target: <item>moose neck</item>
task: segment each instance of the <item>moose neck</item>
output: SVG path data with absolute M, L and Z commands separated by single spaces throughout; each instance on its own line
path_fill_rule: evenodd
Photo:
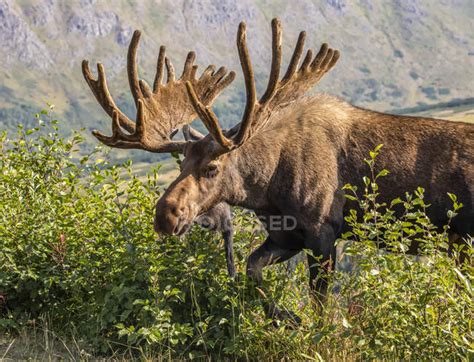
M 307 175 L 312 174 L 313 181 L 322 176 L 315 172 L 321 166 L 327 174 L 329 167 L 326 163 L 330 160 L 334 161 L 333 166 L 337 162 L 336 155 L 344 154 L 340 148 L 344 146 L 352 124 L 349 115 L 353 111 L 353 107 L 335 98 L 324 95 L 312 96 L 292 103 L 272 114 L 270 126 L 260 133 L 255 135 L 239 148 L 229 153 L 230 172 L 227 177 L 232 187 L 231 192 L 224 201 L 230 204 L 256 210 L 275 212 L 276 205 L 288 197 L 280 193 L 283 184 L 286 193 L 292 192 L 291 185 L 295 182 L 303 186 L 307 181 Z M 299 194 L 299 190 L 294 189 L 295 194 Z
M 256 210 L 260 209 L 264 209 L 268 207 L 267 189 L 270 185 L 272 176 L 278 164 L 278 157 L 274 156 L 279 154 L 278 150 L 279 146 L 271 141 L 271 139 L 260 137 L 255 138 L 229 154 L 229 164 L 233 166 L 228 168 L 228 178 L 229 182 L 232 186 L 231 191 L 226 193 L 225 197 L 225 201 L 230 204 Z

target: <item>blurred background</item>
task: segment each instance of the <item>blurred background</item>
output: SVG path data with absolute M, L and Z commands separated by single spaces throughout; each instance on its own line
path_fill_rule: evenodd
M 342 57 L 335 69 L 314 90 L 333 94 L 358 106 L 397 113 L 424 114 L 458 120 L 474 120 L 474 0 L 400 0 L 382 1 L 360 0 L 297 0 L 293 1 L 241 0 L 140 0 L 106 1 L 84 0 L 65 1 L 49 0 L 0 0 L 0 120 L 2 129 L 14 129 L 17 123 L 34 124 L 34 114 L 49 102 L 55 104 L 55 116 L 65 120 L 72 130 L 78 128 L 109 130 L 111 122 L 97 103 L 82 77 L 80 66 L 82 59 L 90 59 L 92 68 L 97 61 L 104 63 L 111 92 L 122 109 L 133 118 L 135 111 L 128 88 L 125 68 L 127 47 L 134 28 L 144 32 L 139 52 L 140 76 L 152 82 L 159 46 L 164 44 L 179 74 L 188 50 L 196 51 L 200 72 L 209 64 L 224 65 L 237 72 L 238 78 L 220 97 L 215 106 L 223 126 L 228 126 L 239 120 L 245 95 L 235 42 L 238 23 L 243 20 L 247 21 L 249 47 L 256 72 L 259 89 L 265 86 L 269 70 L 271 35 L 270 20 L 277 16 L 282 20 L 284 61 L 286 67 L 300 30 L 307 30 L 307 46 L 317 50 L 323 41 L 340 50 Z M 139 152 L 112 150 L 112 154 L 118 159 L 131 156 L 138 162 L 157 161 L 163 156 Z

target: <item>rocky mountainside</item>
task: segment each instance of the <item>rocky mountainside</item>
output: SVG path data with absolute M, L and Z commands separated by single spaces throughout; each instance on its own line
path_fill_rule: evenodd
M 144 33 L 140 50 L 140 70 L 146 79 L 152 79 L 159 46 L 164 43 L 177 69 L 181 68 L 188 49 L 197 51 L 197 62 L 203 66 L 212 63 L 226 66 L 237 71 L 239 78 L 219 101 L 218 108 L 225 123 L 237 120 L 244 96 L 235 42 L 236 27 L 243 18 L 248 24 L 249 45 L 260 87 L 265 84 L 270 62 L 270 19 L 276 16 L 281 17 L 284 33 L 284 53 L 287 62 L 299 31 L 308 31 L 307 45 L 317 49 L 323 41 L 340 50 L 343 56 L 335 69 L 316 89 L 339 96 L 357 105 L 380 110 L 412 107 L 470 97 L 474 95 L 474 0 L 396 0 L 384 1 L 362 0 L 296 0 L 292 1 L 246 0 L 122 0 L 106 1 L 84 0 L 67 1 L 51 0 L 0 0 L 0 122 L 8 127 L 19 121 L 27 121 L 27 115 L 47 101 L 54 103 L 59 113 L 67 116 L 72 128 L 108 128 L 109 121 L 93 98 L 82 77 L 80 65 L 82 59 L 87 58 L 92 62 L 101 61 L 105 66 L 111 89 L 119 104 L 133 115 L 125 73 L 126 51 L 133 29 L 141 29 Z

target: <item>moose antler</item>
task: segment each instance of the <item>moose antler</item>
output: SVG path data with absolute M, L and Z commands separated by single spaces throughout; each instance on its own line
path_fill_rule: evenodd
M 210 105 L 221 91 L 231 83 L 235 77 L 234 71 L 227 74 L 226 68 L 222 67 L 215 71 L 215 66 L 211 65 L 207 67 L 199 79 L 196 79 L 197 65 L 194 65 L 195 53 L 189 52 L 186 59 L 181 77 L 176 81 L 174 68 L 169 58 L 165 56 L 165 47 L 161 45 L 158 57 L 156 73 L 152 89 L 145 81 L 138 78 L 137 53 L 141 33 L 137 29 L 133 35 L 128 49 L 127 62 L 127 71 L 130 89 L 137 108 L 136 123 L 129 119 L 116 105 L 108 89 L 104 68 L 102 64 L 97 64 L 98 78 L 94 79 L 87 60 L 82 61 L 82 71 L 85 79 L 100 105 L 112 119 L 112 136 L 107 136 L 98 131 L 93 131 L 93 135 L 103 143 L 111 147 L 124 148 L 136 148 L 158 153 L 177 152 L 182 152 L 185 141 L 171 141 L 172 136 L 179 128 L 192 122 L 196 115 L 195 111 L 186 93 L 185 84 L 191 84 L 203 105 Z M 167 82 L 163 82 L 164 66 L 167 72 Z
M 238 133 L 230 139 L 224 134 L 214 113 L 203 101 L 198 95 L 194 86 L 190 81 L 186 85 L 191 102 L 197 113 L 216 142 L 226 151 L 238 147 L 267 124 L 270 114 L 280 107 L 299 98 L 319 81 L 335 64 L 340 56 L 338 51 L 328 48 L 327 44 L 322 45 L 317 55 L 313 58 L 313 51 L 309 49 L 299 69 L 298 65 L 302 56 L 306 34 L 303 30 L 300 34 L 286 73 L 281 80 L 279 80 L 282 54 L 281 47 L 282 33 L 280 19 L 272 19 L 272 58 L 271 69 L 267 88 L 261 98 L 257 100 L 254 74 L 246 42 L 246 25 L 244 21 L 239 24 L 237 39 L 237 46 L 245 82 L 246 94 L 246 105 Z

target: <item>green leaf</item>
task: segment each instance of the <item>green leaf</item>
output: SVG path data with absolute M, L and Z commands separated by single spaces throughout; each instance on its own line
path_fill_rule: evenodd
M 457 201 L 457 196 L 454 194 L 448 192 L 447 194 L 449 197 L 453 202 L 454 203 L 458 202 Z
M 472 290 L 471 285 L 467 277 L 457 268 L 453 268 L 453 269 L 459 277 L 463 282 L 466 287 L 467 291 L 472 295 Z
M 384 169 L 382 170 L 377 174 L 376 179 L 380 177 L 384 177 L 388 175 L 390 172 L 388 170 Z
M 353 201 L 357 201 L 358 200 L 357 197 L 351 195 L 345 194 L 344 196 L 345 198 Z
M 370 183 L 370 178 L 366 176 L 363 176 L 363 181 L 366 186 L 368 186 Z

